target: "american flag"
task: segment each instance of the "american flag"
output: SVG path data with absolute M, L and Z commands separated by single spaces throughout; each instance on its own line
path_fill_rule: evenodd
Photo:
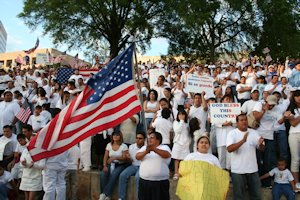
M 28 145 L 28 149 L 32 157 L 33 161 L 37 161 L 41 159 L 57 155 L 65 151 L 78 143 L 88 137 L 104 130 L 114 127 L 141 110 L 141 105 L 140 101 L 137 97 L 133 79 L 132 62 L 132 57 L 134 49 L 134 45 L 132 45 L 113 60 L 89 80 L 82 93 L 75 99 L 39 132 L 37 136 L 32 139 Z
M 32 53 L 38 48 L 39 44 L 39 39 L 38 37 L 36 43 L 34 47 L 28 50 L 24 50 L 25 53 L 27 54 L 31 54 Z
M 21 122 L 26 123 L 31 114 L 31 112 L 30 108 L 26 99 L 25 100 L 22 105 L 22 107 L 21 107 L 19 112 L 17 113 L 16 118 L 20 120 Z
M 58 83 L 62 84 L 66 84 L 71 76 L 72 75 L 74 74 L 75 69 L 69 68 L 59 68 L 57 74 L 57 79 Z M 91 75 L 91 74 L 95 74 L 99 72 L 99 70 L 97 69 L 79 69 L 79 74 L 82 75 L 84 80 L 88 79 Z
M 22 65 L 26 65 L 26 62 L 25 62 L 23 57 L 20 55 L 18 55 L 16 59 L 16 62 L 21 64 Z
M 75 69 L 69 68 L 59 68 L 57 72 L 57 82 L 61 84 L 65 84 L 67 83 L 69 78 L 70 78 L 70 76 L 74 74 Z

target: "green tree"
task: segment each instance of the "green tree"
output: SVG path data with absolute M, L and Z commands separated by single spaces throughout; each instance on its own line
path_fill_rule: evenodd
M 271 50 L 270 53 L 273 58 L 274 59 L 278 58 L 282 60 L 287 56 L 298 57 L 300 56 L 300 6 L 300 2 L 297 2 L 297 0 L 266 0 L 262 1 L 257 1 L 258 8 L 261 10 L 262 28 L 261 36 L 258 43 L 255 48 L 255 53 L 258 55 L 262 55 L 262 50 L 267 47 Z
M 69 47 L 80 48 L 84 47 L 90 50 L 97 50 L 99 41 L 104 41 L 109 43 L 110 49 L 110 56 L 115 57 L 125 44 L 133 40 L 132 37 L 134 34 L 134 40 L 145 49 L 145 44 L 149 44 L 150 40 L 154 33 L 154 26 L 158 19 L 158 15 L 162 13 L 162 2 L 155 0 L 70 0 L 25 0 L 23 10 L 18 16 L 23 19 L 28 26 L 33 29 L 40 25 L 42 26 L 45 34 L 49 34 L 53 39 L 53 44 L 59 44 L 64 43 L 69 45 Z
M 167 12 L 168 14 L 159 27 L 162 32 L 162 36 L 168 38 L 170 43 L 169 50 L 170 54 L 180 54 L 193 59 L 202 58 L 208 58 L 213 62 L 219 53 L 240 51 L 251 47 L 257 36 L 258 30 L 258 23 L 255 10 L 255 4 L 250 0 L 241 1 L 231 0 L 224 1 L 190 0 L 176 0 L 171 2 L 174 4 Z

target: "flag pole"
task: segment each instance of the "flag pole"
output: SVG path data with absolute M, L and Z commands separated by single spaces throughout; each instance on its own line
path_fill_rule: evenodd
M 139 92 L 140 100 L 142 105 L 141 106 L 142 108 L 141 113 L 142 123 L 143 125 L 143 129 L 146 135 L 147 135 L 147 129 L 146 125 L 145 112 L 143 106 L 143 97 L 141 89 L 141 85 L 140 74 L 138 66 L 138 64 L 136 52 L 136 44 L 137 43 L 133 42 L 134 48 L 134 53 L 135 63 L 134 67 L 138 77 Z

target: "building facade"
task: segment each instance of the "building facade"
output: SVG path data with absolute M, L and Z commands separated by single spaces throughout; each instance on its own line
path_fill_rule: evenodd
M 64 53 L 63 52 L 50 48 L 47 49 L 45 48 L 41 49 L 37 49 L 32 53 L 28 55 L 23 51 L 0 53 L 0 67 L 7 69 L 14 67 L 17 63 L 17 59 L 26 60 L 27 60 L 28 63 L 22 65 L 21 67 L 24 68 L 30 67 L 35 64 L 39 65 L 37 62 L 37 57 L 40 53 L 40 55 L 45 55 L 49 53 L 53 58 L 54 59 L 58 56 L 62 55 Z M 70 63 L 74 58 L 73 56 L 66 54 L 64 58 L 60 63 L 62 65 L 69 65 Z M 78 59 L 78 63 L 82 63 L 84 65 L 89 65 L 91 64 L 80 59 Z
M 0 53 L 4 53 L 6 50 L 7 37 L 7 33 L 1 21 L 0 22 Z

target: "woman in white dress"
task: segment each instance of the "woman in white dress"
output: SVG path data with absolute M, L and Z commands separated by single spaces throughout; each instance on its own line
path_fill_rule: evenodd
M 42 170 L 45 166 L 45 159 L 35 162 L 33 162 L 29 153 L 27 149 L 24 149 L 20 159 L 21 165 L 22 163 L 23 171 L 22 177 L 21 179 L 20 190 L 24 191 L 25 195 L 25 200 L 32 200 L 36 199 L 36 195 L 38 191 L 42 191 L 43 190 L 42 185 Z
M 189 133 L 189 127 L 187 122 L 188 116 L 185 110 L 182 110 L 178 111 L 177 119 L 174 121 L 173 125 L 173 129 L 175 134 L 173 142 L 174 144 L 172 150 L 172 158 L 175 159 L 174 165 L 175 165 L 174 171 L 175 171 L 173 179 L 177 180 L 179 176 L 178 172 L 180 161 L 184 159 L 190 152 L 189 146 L 190 146 L 191 141 L 191 137 Z

